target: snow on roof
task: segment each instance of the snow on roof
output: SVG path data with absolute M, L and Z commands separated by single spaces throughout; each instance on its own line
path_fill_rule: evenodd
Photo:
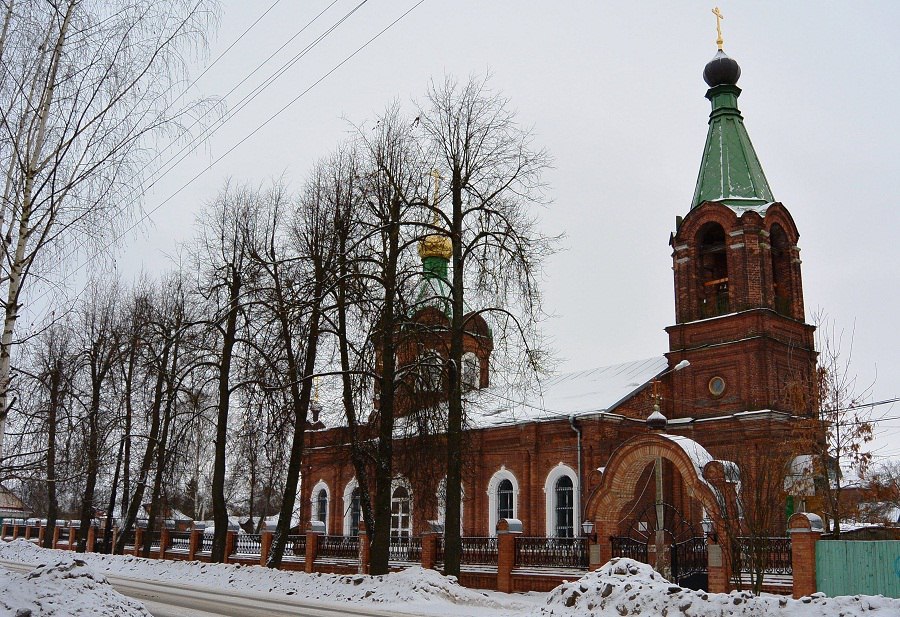
M 619 404 L 644 387 L 657 375 L 667 368 L 667 361 L 663 356 L 614 365 L 556 375 L 536 385 L 534 394 L 493 387 L 479 392 L 475 401 L 467 407 L 466 413 L 470 425 L 476 428 L 508 424 L 566 419 L 571 416 L 612 412 Z
M 702 478 L 704 466 L 714 459 L 712 456 L 705 448 L 695 441 L 686 437 L 676 435 L 662 434 L 661 436 L 666 438 L 677 444 L 689 457 L 694 465 L 698 475 Z

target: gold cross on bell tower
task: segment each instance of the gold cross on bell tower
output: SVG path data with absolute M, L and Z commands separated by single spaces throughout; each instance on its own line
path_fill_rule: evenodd
M 711 11 L 716 17 L 717 39 L 716 41 L 719 52 L 723 50 L 723 43 L 724 43 L 721 26 L 721 22 L 724 18 L 718 6 Z

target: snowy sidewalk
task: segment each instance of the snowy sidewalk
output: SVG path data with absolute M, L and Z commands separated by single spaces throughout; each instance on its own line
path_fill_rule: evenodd
M 79 576 L 103 593 L 105 575 L 191 586 L 234 593 L 269 594 L 273 597 L 303 599 L 339 606 L 351 605 L 372 610 L 430 617 L 619 617 L 623 615 L 682 617 L 863 617 L 900 617 L 900 600 L 874 596 L 850 596 L 831 598 L 819 595 L 798 600 L 767 594 L 755 597 L 748 593 L 712 594 L 684 589 L 668 582 L 646 565 L 629 559 L 615 560 L 573 582 L 563 584 L 548 594 L 504 594 L 461 587 L 451 578 L 417 567 L 383 576 L 313 574 L 272 570 L 260 567 L 193 562 L 148 560 L 127 556 L 86 554 L 76 556 L 84 561 Z M 42 549 L 22 539 L 9 543 L 0 543 L 0 559 L 35 565 L 73 558 L 75 553 Z M 147 615 L 142 612 L 124 612 L 46 613 L 60 615 Z M 16 615 L 0 611 L 0 617 Z M 121 601 L 110 595 L 111 603 Z M 97 575 L 85 573 L 88 567 Z

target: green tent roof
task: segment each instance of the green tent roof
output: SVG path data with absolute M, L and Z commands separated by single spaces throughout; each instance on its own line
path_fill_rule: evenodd
M 737 106 L 737 99 L 742 89 L 732 84 L 720 84 L 709 89 L 706 96 L 712 103 L 708 133 L 692 203 L 692 209 L 707 201 L 720 201 L 732 207 L 745 208 L 771 203 L 774 199 L 760 163 L 743 122 L 743 118 Z

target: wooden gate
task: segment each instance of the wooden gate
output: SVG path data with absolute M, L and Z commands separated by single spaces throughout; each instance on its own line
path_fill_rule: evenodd
M 889 597 L 900 598 L 900 541 L 869 541 L 821 540 L 816 543 L 816 582 L 817 590 L 825 593 L 829 596 L 862 594 L 873 595 L 881 594 Z

